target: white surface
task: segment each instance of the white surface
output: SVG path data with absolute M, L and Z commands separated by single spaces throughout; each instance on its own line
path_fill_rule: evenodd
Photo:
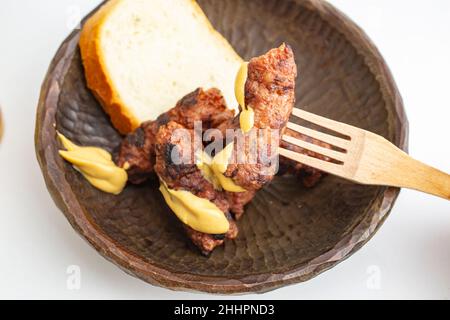
M 33 139 L 35 112 L 40 86 L 50 61 L 59 45 L 69 32 L 78 8 L 83 15 L 96 5 L 97 0 L 2 0 L 0 6 L 0 103 L 6 123 L 6 133 L 0 147 L 0 298 L 96 298 L 179 299 L 221 298 L 214 296 L 186 293 L 176 293 L 148 285 L 127 275 L 99 255 L 75 233 L 55 206 L 46 190 L 35 156 Z M 372 240 L 351 258 L 309 282 L 285 288 L 264 295 L 244 297 L 265 299 L 356 298 L 429 298 L 450 299 L 450 203 L 440 199 L 414 192 L 404 190 L 388 220 Z M 410 123 L 410 151 L 413 156 L 449 172 L 450 104 L 449 98 L 450 50 L 450 0 L 421 1 L 415 0 L 335 0 L 331 1 L 362 26 L 378 46 L 391 68 L 403 96 Z M 81 289 L 72 291 L 67 288 L 67 268 L 74 264 L 81 268 Z

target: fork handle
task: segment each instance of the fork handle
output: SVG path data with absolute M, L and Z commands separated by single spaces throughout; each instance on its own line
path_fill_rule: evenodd
M 372 142 L 378 141 L 378 149 L 370 155 L 370 151 L 366 149 L 369 153 L 369 157 L 361 162 L 369 165 L 371 170 L 370 178 L 366 182 L 369 184 L 379 184 L 412 189 L 441 197 L 450 201 L 450 175 L 437 169 L 416 160 L 383 138 L 381 142 L 381 137 L 370 134 Z
M 402 187 L 413 189 L 434 195 L 450 200 L 450 175 L 447 174 L 437 169 L 423 163 L 408 156 L 409 159 L 403 162 L 404 167 L 401 172 L 406 173 L 403 178 L 404 180 L 401 186 Z M 414 174 L 408 173 L 408 170 L 413 170 Z

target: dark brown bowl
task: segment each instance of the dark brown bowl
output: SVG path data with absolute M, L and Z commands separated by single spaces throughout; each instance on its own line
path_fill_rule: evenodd
M 79 31 L 74 31 L 61 46 L 51 65 L 43 86 L 37 113 L 36 136 L 37 155 L 48 188 L 54 200 L 73 226 L 98 252 L 128 273 L 152 284 L 179 290 L 191 290 L 226 294 L 268 291 L 283 286 L 308 280 L 347 258 L 367 242 L 381 225 L 392 208 L 399 191 L 393 188 L 360 186 L 329 176 L 313 189 L 304 189 L 294 178 L 286 177 L 278 178 L 260 193 L 248 208 L 245 216 L 239 224 L 241 232 L 237 240 L 228 242 L 207 258 L 202 256 L 189 244 L 178 221 L 166 206 L 154 181 L 142 187 L 129 186 L 119 197 L 105 194 L 93 188 L 74 170 L 58 156 L 55 135 L 56 128 L 77 143 L 100 146 L 112 151 L 121 139 L 86 86 L 78 46 Z M 200 4 L 214 25 L 231 43 L 244 58 L 259 55 L 285 41 L 294 48 L 301 76 L 297 92 L 298 106 L 325 116 L 370 130 L 385 137 L 403 149 L 407 147 L 407 122 L 401 98 L 390 72 L 379 52 L 360 28 L 329 4 L 318 0 L 226 0 L 199 0 Z

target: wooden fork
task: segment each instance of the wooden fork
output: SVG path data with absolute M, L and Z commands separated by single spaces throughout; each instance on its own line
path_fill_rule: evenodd
M 296 124 L 289 122 L 287 127 L 292 130 L 314 139 L 327 143 L 337 148 L 329 149 L 285 134 L 282 139 L 286 142 L 334 160 L 333 162 L 324 160 L 289 150 L 280 147 L 279 152 L 282 156 L 331 174 L 362 184 L 371 185 L 380 185 L 409 188 L 438 196 L 450 200 L 450 175 L 422 163 L 414 159 L 384 138 L 368 131 L 329 119 L 298 109 L 294 109 L 293 115 L 309 122 L 337 133 L 348 138 L 342 138 L 318 131 Z

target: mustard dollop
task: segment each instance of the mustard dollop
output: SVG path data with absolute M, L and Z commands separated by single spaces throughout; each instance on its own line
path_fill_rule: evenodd
M 161 182 L 160 190 L 167 204 L 179 219 L 185 224 L 197 231 L 209 234 L 224 234 L 228 232 L 230 225 L 224 213 L 212 202 L 206 199 L 198 197 L 188 191 L 180 190 L 175 190 L 169 189 L 165 183 Z
M 233 180 L 225 176 L 224 174 L 227 170 L 229 163 L 230 158 L 231 158 L 234 146 L 234 143 L 230 143 L 220 152 L 214 157 L 211 163 L 211 167 L 220 184 L 224 190 L 231 192 L 245 192 L 246 190 L 239 186 L 235 184 Z
M 241 129 L 244 133 L 248 133 L 254 126 L 254 110 L 250 106 L 246 106 L 245 99 L 245 86 L 247 81 L 248 75 L 248 62 L 244 62 L 241 66 L 237 74 L 235 82 L 235 95 L 238 102 L 241 107 L 240 120 L 240 125 Z
M 100 148 L 94 147 L 82 147 L 75 144 L 68 139 L 63 135 L 58 133 L 59 140 L 66 150 L 60 150 L 59 153 L 64 159 L 72 164 L 76 170 L 80 172 L 93 186 L 107 193 L 115 194 L 116 195 L 122 192 L 127 182 L 128 178 L 127 171 L 123 168 L 119 168 L 113 161 L 110 153 Z
M 216 189 L 220 190 L 222 189 L 230 192 L 234 192 L 238 193 L 242 192 L 246 192 L 246 190 L 234 183 L 232 179 L 225 176 L 224 174 L 228 167 L 229 163 L 229 159 L 231 158 L 234 146 L 234 143 L 230 143 L 220 152 L 212 159 L 204 151 L 197 163 L 197 167 L 202 171 L 204 177 L 215 186 Z

